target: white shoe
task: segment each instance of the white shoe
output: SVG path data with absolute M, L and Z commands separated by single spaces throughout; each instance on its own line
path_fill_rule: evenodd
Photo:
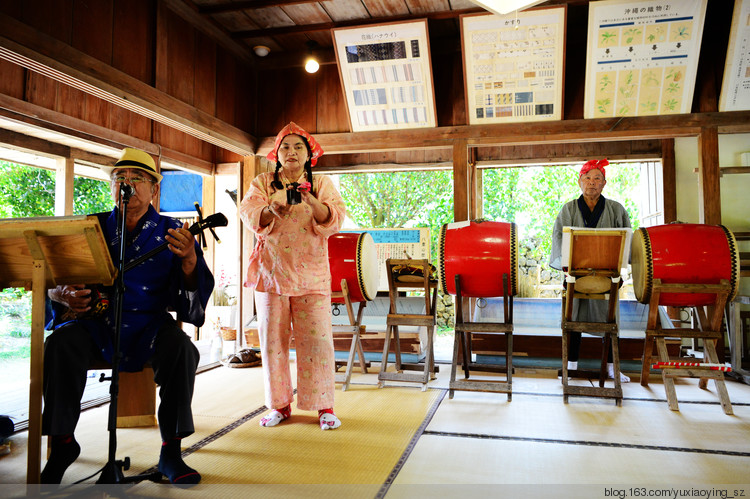
M 324 413 L 319 417 L 320 426 L 322 430 L 326 430 L 335 429 L 341 426 L 341 422 L 334 414 L 328 413 Z
M 274 409 L 267 415 L 260 419 L 260 426 L 267 427 L 272 427 L 277 425 L 284 420 L 288 418 L 279 411 Z
M 607 368 L 608 378 L 610 379 L 614 379 L 614 365 L 609 363 L 607 364 Z M 624 373 L 620 372 L 620 382 L 622 383 L 626 383 L 630 382 L 630 378 L 626 375 Z

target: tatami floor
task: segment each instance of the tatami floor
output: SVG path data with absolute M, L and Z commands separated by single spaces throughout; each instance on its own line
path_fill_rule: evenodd
M 742 497 L 750 497 L 750 386 L 733 380 L 726 381 L 734 413 L 726 416 L 719 404 L 713 381 L 703 391 L 693 379 L 677 380 L 678 411 L 669 410 L 660 376 L 652 376 L 648 388 L 640 385 L 635 372 L 633 382 L 623 385 L 624 399 L 621 408 L 612 400 L 573 396 L 564 404 L 561 383 L 554 370 L 518 369 L 513 378 L 513 397 L 509 403 L 506 394 L 458 391 L 451 400 L 447 392 L 451 366 L 444 364 L 425 392 L 419 384 L 387 382 L 385 388 L 377 388 L 377 363 L 373 363 L 370 374 L 354 373 L 349 391 L 337 390 L 337 413 L 344 425 L 334 432 L 320 432 L 313 413 L 295 412 L 292 419 L 275 428 L 259 428 L 257 419 L 264 413 L 261 368 L 235 369 L 220 367 L 198 375 L 194 404 L 196 434 L 184 440 L 186 462 L 202 472 L 203 483 L 179 494 L 222 497 L 260 492 L 275 497 L 639 497 Z M 83 449 L 81 456 L 63 479 L 69 484 L 93 474 L 107 461 L 107 405 L 84 411 L 76 435 Z M 130 456 L 132 468 L 126 475 L 150 469 L 158 461 L 158 428 L 118 430 L 118 458 Z M 26 432 L 14 435 L 12 453 L 0 458 L 0 484 L 23 484 L 26 480 Z M 128 489 L 135 496 L 167 496 L 176 492 L 174 487 L 143 482 Z M 7 497 L 24 491 L 0 485 L 0 494 Z M 328 447 L 325 438 L 335 439 L 336 445 Z

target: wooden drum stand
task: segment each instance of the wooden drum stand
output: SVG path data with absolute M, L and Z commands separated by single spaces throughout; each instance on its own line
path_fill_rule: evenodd
M 653 347 L 655 342 L 661 363 L 670 363 L 666 342 L 666 338 L 690 338 L 703 340 L 704 360 L 696 366 L 673 368 L 661 367 L 669 409 L 679 411 L 674 381 L 677 377 L 700 378 L 699 387 L 705 390 L 708 380 L 713 378 L 722 408 L 727 415 L 732 415 L 733 411 L 725 384 L 723 370 L 713 370 L 709 364 L 719 365 L 716 344 L 722 337 L 721 327 L 724 309 L 731 289 L 729 281 L 722 279 L 720 284 L 681 284 L 675 283 L 665 284 L 659 279 L 654 279 L 652 293 L 650 297 L 640 385 L 648 386 L 650 368 L 652 364 Z M 685 328 L 663 329 L 658 317 L 658 310 L 661 293 L 703 293 L 715 295 L 715 302 L 705 307 L 696 307 L 698 323 L 697 328 Z

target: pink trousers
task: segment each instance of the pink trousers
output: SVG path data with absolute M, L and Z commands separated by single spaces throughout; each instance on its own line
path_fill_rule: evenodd
M 286 296 L 255 291 L 255 296 L 259 328 L 266 407 L 280 410 L 293 402 L 293 388 L 289 360 L 291 337 L 295 339 L 297 370 L 297 408 L 301 410 L 316 410 L 333 408 L 335 387 L 335 363 L 331 324 L 330 295 Z

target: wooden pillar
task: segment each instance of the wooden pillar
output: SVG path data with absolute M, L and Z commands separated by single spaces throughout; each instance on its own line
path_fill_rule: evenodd
M 469 151 L 466 139 L 458 139 L 454 141 L 453 152 L 453 172 L 454 194 L 454 221 L 463 221 L 469 219 L 470 209 L 470 194 L 469 157 Z
M 476 148 L 469 148 L 468 157 L 469 196 L 469 219 L 474 219 L 478 218 L 481 211 L 481 188 L 479 184 L 480 174 L 476 166 Z
M 151 203 L 155 209 L 158 214 L 160 211 L 160 202 L 161 192 L 159 192 L 159 196 L 156 197 Z M 161 174 L 161 155 L 154 157 L 152 156 L 155 162 L 156 171 Z M 160 188 L 161 190 L 161 185 Z
M 699 154 L 700 166 L 699 197 L 700 201 L 699 210 L 699 218 L 701 223 L 716 225 L 721 223 L 720 181 L 718 143 L 718 131 L 716 127 L 707 127 L 702 129 L 699 137 Z
M 69 157 L 65 158 L 57 158 L 56 163 L 55 196 L 55 216 L 68 216 L 73 215 L 74 183 L 74 160 Z
M 663 194 L 664 223 L 670 223 L 677 220 L 676 199 L 676 169 L 674 147 L 674 139 L 664 139 L 661 141 L 662 147 L 662 172 Z
M 239 269 L 238 316 L 238 325 L 237 329 L 239 337 L 237 344 L 244 344 L 244 326 L 252 318 L 255 313 L 252 289 L 243 286 L 246 275 L 248 260 L 255 243 L 255 239 L 251 231 L 245 227 L 241 220 L 238 220 L 238 263 Z M 251 182 L 262 170 L 261 156 L 245 156 L 237 169 L 237 212 L 239 218 L 239 208 L 242 200 L 249 189 Z

